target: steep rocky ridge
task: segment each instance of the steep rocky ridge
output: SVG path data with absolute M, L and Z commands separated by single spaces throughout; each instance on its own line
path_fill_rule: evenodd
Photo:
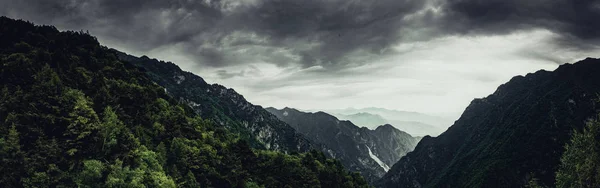
M 265 110 L 260 106 L 252 104 L 234 90 L 218 84 L 209 84 L 200 77 L 189 72 L 181 70 L 178 66 L 170 62 L 161 61 L 143 56 L 138 58 L 121 52 L 116 52 L 122 60 L 130 62 L 145 69 L 153 81 L 165 88 L 168 93 L 181 101 L 185 102 L 204 118 L 211 119 L 219 124 L 227 127 L 233 132 L 239 134 L 242 138 L 247 139 L 252 146 L 256 148 L 262 148 L 287 152 L 304 152 L 314 148 L 319 148 L 319 146 L 313 146 L 301 135 L 296 132 L 293 128 L 278 119 L 273 115 Z
M 274 114 L 280 119 L 292 126 L 300 133 L 304 134 L 313 143 L 323 144 L 328 149 L 323 149 L 324 152 L 341 161 L 344 166 L 350 170 L 360 172 L 367 180 L 372 182 L 379 178 L 397 161 L 413 149 L 419 140 L 404 132 L 399 130 L 388 124 L 380 126 L 373 130 L 364 127 L 360 128 L 349 121 L 342 121 L 333 116 L 323 112 L 309 113 L 303 112 L 290 108 L 285 108 L 280 110 L 273 108 L 267 108 L 268 111 Z
M 473 100 L 458 120 L 448 130 L 437 137 L 425 136 L 412 153 L 402 158 L 376 185 L 380 187 L 522 187 L 530 180 L 536 177 L 543 186 L 553 186 L 560 157 L 564 150 L 564 146 L 573 130 L 581 130 L 585 121 L 597 114 L 598 110 L 597 102 L 600 91 L 600 60 L 589 58 L 578 63 L 562 65 L 552 72 L 542 70 L 525 76 L 516 76 L 507 83 L 498 87 L 494 93 L 485 98 Z

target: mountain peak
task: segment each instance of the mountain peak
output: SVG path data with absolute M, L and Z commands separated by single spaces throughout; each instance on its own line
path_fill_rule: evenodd
M 409 187 L 488 187 L 500 184 L 507 187 L 523 187 L 534 177 L 541 185 L 554 185 L 555 175 L 565 143 L 570 139 L 572 129 L 581 130 L 589 118 L 596 116 L 600 108 L 595 101 L 600 90 L 600 59 L 589 58 L 573 64 L 565 64 L 553 71 L 540 71 L 522 76 L 513 77 L 510 81 L 500 86 L 493 94 L 481 99 L 474 99 L 455 123 L 438 137 L 424 137 L 415 149 L 393 166 L 391 170 L 378 182 L 377 186 L 396 187 L 403 185 Z
M 363 178 L 340 168 L 339 161 L 325 157 L 321 152 L 308 152 L 313 145 L 291 127 L 263 109 L 247 102 L 233 91 L 207 84 L 200 77 L 182 71 L 176 66 L 147 58 L 127 57 L 99 44 L 95 37 L 83 32 L 59 31 L 52 27 L 38 26 L 25 22 L 0 17 L 0 161 L 0 187 L 217 187 L 243 187 L 250 185 L 257 187 L 331 187 L 342 185 L 368 186 Z M 185 76 L 184 82 L 179 76 Z M 260 142 L 253 146 L 253 141 Z
M 380 126 L 379 126 L 375 129 L 382 129 L 386 130 L 397 129 L 394 127 L 390 124 L 385 124 Z
M 399 131 L 388 124 L 382 126 L 377 130 L 372 130 L 365 128 L 359 128 L 350 121 L 338 120 L 336 117 L 321 111 L 312 113 L 299 111 L 293 108 L 286 107 L 280 110 L 273 108 L 266 109 L 283 121 L 294 127 L 297 131 L 307 136 L 311 142 L 322 144 L 324 145 L 323 151 L 333 157 L 341 160 L 342 164 L 348 168 L 353 169 L 359 172 L 371 182 L 381 177 L 385 172 L 388 166 L 392 165 L 415 146 L 419 139 Z

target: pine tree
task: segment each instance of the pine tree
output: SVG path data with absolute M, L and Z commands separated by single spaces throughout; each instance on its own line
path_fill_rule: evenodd
M 70 148 L 67 152 L 67 155 L 73 156 L 79 153 L 83 150 L 89 149 L 91 148 L 85 148 L 84 145 L 90 145 L 95 142 L 89 136 L 97 129 L 99 121 L 98 117 L 96 113 L 92 108 L 92 104 L 85 94 L 78 90 L 70 89 L 66 91 L 65 96 L 67 103 L 71 103 L 72 108 L 68 115 L 70 122 L 64 135 L 68 138 L 67 142 Z
M 0 174 L 4 174 L 0 178 L 0 185 L 17 186 L 17 188 L 20 184 L 20 180 L 22 177 L 24 156 L 21 148 L 19 134 L 17 130 L 15 125 L 13 124 L 9 130 L 6 138 L 0 138 L 0 165 Z
M 89 188 L 104 187 L 104 182 L 103 173 L 105 172 L 106 168 L 104 164 L 100 161 L 96 160 L 87 160 L 82 163 L 84 163 L 84 167 L 82 172 L 78 173 L 75 179 L 75 181 L 78 187 L 85 188 Z
M 102 138 L 102 149 L 105 153 L 109 153 L 111 149 L 117 145 L 118 139 L 119 134 L 123 132 L 125 127 L 123 123 L 119 120 L 117 115 L 111 106 L 105 108 L 103 115 L 102 122 L 103 123 L 99 126 L 99 130 Z
M 583 132 L 574 132 L 571 141 L 566 145 L 565 150 L 561 158 L 561 164 L 556 176 L 557 187 L 600 187 L 600 121 L 596 119 L 587 123 L 587 125 Z

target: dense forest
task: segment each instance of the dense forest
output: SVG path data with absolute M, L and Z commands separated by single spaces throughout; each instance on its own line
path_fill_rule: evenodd
M 189 105 L 194 111 L 205 119 L 209 119 L 217 124 L 224 126 L 232 133 L 238 135 L 239 138 L 247 141 L 252 148 L 267 149 L 291 153 L 292 152 L 305 152 L 314 149 L 320 149 L 323 148 L 310 142 L 290 126 L 259 106 L 246 101 L 244 97 L 231 88 L 227 88 L 218 84 L 209 84 L 201 77 L 189 72 L 182 70 L 175 64 L 171 62 L 166 62 L 150 58 L 146 56 L 137 57 L 114 50 L 120 60 L 131 63 L 146 70 L 147 77 L 165 89 L 169 95 L 183 103 Z
M 252 149 L 246 141 L 210 120 L 202 119 L 188 106 L 168 95 L 164 89 L 149 79 L 143 69 L 119 60 L 115 52 L 99 44 L 95 38 L 84 32 L 60 32 L 52 26 L 36 26 L 31 23 L 0 17 L 0 175 L 0 187 L 367 187 L 366 182 L 359 174 L 347 172 L 338 161 L 326 158 L 322 153 L 315 151 L 304 153 L 285 154 L 273 151 Z

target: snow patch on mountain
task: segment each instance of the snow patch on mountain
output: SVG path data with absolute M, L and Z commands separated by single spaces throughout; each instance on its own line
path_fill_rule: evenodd
M 386 172 L 389 171 L 390 167 L 381 161 L 377 156 L 372 153 L 371 149 L 367 146 L 366 146 L 368 150 L 370 157 L 378 163 Z

